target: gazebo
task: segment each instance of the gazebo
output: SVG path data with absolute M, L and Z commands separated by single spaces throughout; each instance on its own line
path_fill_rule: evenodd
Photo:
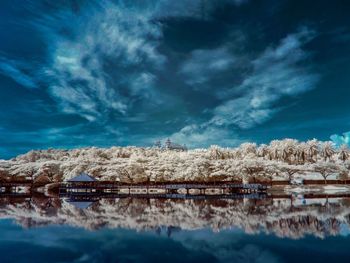
M 93 177 L 85 173 L 81 173 L 81 174 L 74 177 L 70 179 L 65 182 L 65 188 L 67 192 L 80 193 L 89 193 L 96 192 L 97 183 L 98 181 Z
M 81 174 L 74 177 L 66 181 L 69 182 L 96 182 L 97 180 L 93 177 L 85 173 L 81 173 Z

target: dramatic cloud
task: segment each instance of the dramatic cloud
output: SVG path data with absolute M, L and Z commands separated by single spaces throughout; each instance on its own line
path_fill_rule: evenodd
M 310 90 L 314 88 L 319 76 L 313 72 L 312 68 L 303 65 L 309 55 L 302 47 L 314 37 L 315 33 L 307 28 L 303 28 L 299 32 L 292 34 L 281 40 L 278 45 L 269 47 L 261 54 L 256 58 L 250 62 L 252 66 L 252 72 L 246 76 L 240 85 L 234 87 L 229 91 L 225 93 L 227 97 L 234 97 L 225 101 L 212 110 L 213 115 L 210 120 L 200 125 L 196 125 L 188 126 L 173 135 L 172 137 L 196 146 L 197 142 L 211 141 L 212 137 L 218 140 L 218 137 L 224 146 L 226 141 L 236 142 L 231 138 L 236 136 L 234 131 L 228 132 L 227 129 L 249 129 L 270 119 L 275 112 L 280 109 L 274 105 L 282 98 L 294 96 Z M 192 71 L 192 81 L 198 83 L 206 81 L 221 69 L 227 69 L 233 61 L 232 55 L 223 54 L 223 51 L 214 50 L 210 52 L 197 52 L 192 56 L 192 62 L 186 62 L 183 71 L 188 72 Z M 223 136 L 223 130 L 226 130 Z M 212 60 L 214 64 L 210 64 Z
M 150 21 L 150 16 L 146 13 L 141 13 L 136 10 L 105 2 L 96 9 L 82 10 L 83 15 L 77 16 L 66 11 L 59 16 L 57 20 L 45 18 L 41 21 L 46 25 L 41 25 L 46 32 L 51 50 L 51 64 L 45 69 L 45 74 L 51 77 L 52 83 L 49 89 L 51 94 L 60 104 L 63 112 L 79 114 L 90 121 L 104 118 L 110 112 L 124 115 L 132 105 L 133 97 L 148 97 L 152 88 L 152 83 L 155 77 L 148 71 L 160 66 L 166 59 L 156 51 L 158 40 L 161 35 L 160 26 L 156 23 Z M 61 20 L 70 21 L 69 25 L 66 25 L 71 34 L 61 34 L 56 32 L 61 26 Z
M 218 144 L 220 141 L 220 145 L 227 146 L 234 146 L 244 142 L 231 132 L 226 129 L 220 129 L 220 127 L 211 126 L 206 124 L 200 125 L 192 124 L 194 125 L 189 125 L 184 127 L 180 131 L 173 134 L 170 138 L 174 141 L 183 143 L 192 148 L 195 147 L 204 147 Z
M 29 73 L 30 71 L 30 67 L 24 63 L 21 63 L 15 60 L 10 60 L 4 57 L 0 57 L 0 74 L 2 74 L 9 77 L 19 84 L 27 88 L 36 88 L 37 86 L 35 82 Z
M 313 137 L 324 140 L 337 131 L 348 131 L 347 99 L 350 91 L 346 85 L 350 82 L 345 70 L 349 67 L 347 37 L 348 31 L 344 26 L 349 19 L 336 11 L 343 5 L 346 12 L 346 4 L 332 4 L 326 15 L 318 11 L 310 13 L 310 5 L 303 2 L 283 1 L 275 4 L 244 0 L 220 0 L 216 1 L 186 0 L 177 1 L 165 0 L 136 1 L 116 0 L 67 1 L 27 0 L 22 5 L 13 5 L 12 0 L 5 0 L 0 12 L 3 29 L 0 33 L 0 101 L 2 136 L 7 139 L 0 147 L 9 156 L 34 148 L 125 145 L 149 146 L 153 141 L 169 137 L 174 141 L 192 147 L 205 147 L 211 144 L 233 146 L 243 141 L 262 141 L 287 136 L 304 140 Z M 301 11 L 298 16 L 290 16 L 291 8 Z M 264 137 L 259 129 L 263 129 L 269 135 Z
M 187 84 L 195 86 L 206 83 L 206 82 L 214 77 L 218 74 L 228 69 L 234 62 L 234 58 L 226 48 L 219 48 L 212 50 L 196 50 L 191 53 L 189 59 L 185 61 L 180 71 L 186 78 Z
M 281 98 L 287 96 L 294 96 L 314 88 L 319 76 L 313 72 L 311 68 L 302 64 L 308 57 L 308 53 L 302 49 L 302 46 L 313 38 L 314 32 L 304 28 L 297 33 L 289 35 L 281 41 L 277 47 L 269 47 L 259 57 L 252 61 L 253 71 L 250 75 L 249 74 L 238 88 L 234 88 L 235 92 L 241 92 L 243 95 L 225 102 L 214 110 L 214 116 L 210 122 L 216 125 L 234 125 L 240 128 L 245 129 L 251 128 L 258 124 L 262 123 L 271 118 L 272 114 L 279 110 L 273 105 Z
M 154 15 L 157 17 L 190 17 L 195 18 L 206 19 L 210 17 L 210 13 L 216 8 L 226 4 L 230 5 L 239 6 L 243 4 L 248 2 L 248 0 L 218 0 L 214 1 L 192 0 L 184 0 L 180 1 L 166 0 L 156 0 L 154 5 L 155 9 Z
M 340 146 L 345 145 L 350 146 L 350 132 L 347 132 L 343 133 L 343 135 L 339 135 L 335 134 L 330 137 L 331 139 L 335 144 L 335 145 L 339 147 Z

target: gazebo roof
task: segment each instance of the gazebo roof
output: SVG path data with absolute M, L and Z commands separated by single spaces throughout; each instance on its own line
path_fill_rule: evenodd
M 69 182 L 90 182 L 97 181 L 96 179 L 85 173 L 81 173 L 81 174 L 72 178 L 67 181 Z

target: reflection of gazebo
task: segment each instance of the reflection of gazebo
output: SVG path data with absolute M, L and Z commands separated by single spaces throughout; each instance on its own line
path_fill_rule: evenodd
M 68 201 L 68 203 L 79 209 L 84 210 L 82 209 L 86 209 L 92 204 L 94 203 L 91 201 Z

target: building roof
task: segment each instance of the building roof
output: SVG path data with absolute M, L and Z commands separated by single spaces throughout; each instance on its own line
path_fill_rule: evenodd
M 180 145 L 181 144 L 171 143 L 170 146 L 172 148 L 184 148 L 184 146 Z
M 81 174 L 72 178 L 67 181 L 69 182 L 90 182 L 97 181 L 96 179 L 85 173 L 81 173 Z
M 179 144 L 173 143 L 169 143 L 167 146 L 168 149 L 178 149 L 185 150 L 188 149 L 184 146 Z

